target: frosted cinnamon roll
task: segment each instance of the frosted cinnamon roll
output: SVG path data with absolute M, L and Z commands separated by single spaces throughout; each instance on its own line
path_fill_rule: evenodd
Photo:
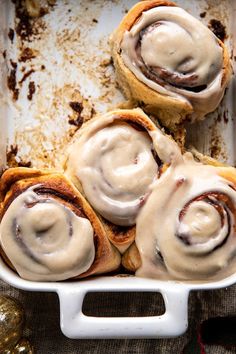
M 173 128 L 187 118 L 192 120 L 201 119 L 208 113 L 216 109 L 223 96 L 231 74 L 231 68 L 229 56 L 225 45 L 203 24 L 183 9 L 168 1 L 152 0 L 137 3 L 127 14 L 111 37 L 112 53 L 118 81 L 127 98 L 143 104 L 147 111 L 157 114 L 163 125 Z
M 130 229 L 135 223 L 137 215 L 149 192 L 149 187 L 158 177 L 161 172 L 164 163 L 168 163 L 171 153 L 172 145 L 175 145 L 174 141 L 163 134 L 145 114 L 139 109 L 132 110 L 116 110 L 95 118 L 86 123 L 78 133 L 69 149 L 68 158 L 66 164 L 66 173 L 95 209 L 104 219 L 104 223 L 108 229 L 108 236 L 113 243 L 124 251 L 134 239 L 135 229 Z
M 236 272 L 236 234 L 235 229 L 236 207 L 236 169 L 229 167 L 218 167 L 207 165 L 203 165 L 194 161 L 191 154 L 185 153 L 182 162 L 172 165 L 161 177 L 153 187 L 152 192 L 140 214 L 137 221 L 137 231 L 136 242 L 141 258 L 141 266 L 136 273 L 136 275 L 161 279 L 172 279 L 198 281 L 204 281 L 219 280 Z
M 117 269 L 120 263 L 120 256 L 109 243 L 103 226 L 87 202 L 69 181 L 62 174 L 24 168 L 13 168 L 6 171 L 1 178 L 1 197 L 2 201 L 0 212 L 1 221 L 0 228 L 0 240 L 2 257 L 11 267 L 15 269 L 22 278 L 35 281 L 58 281 L 73 278 L 79 278 L 94 274 L 104 273 Z

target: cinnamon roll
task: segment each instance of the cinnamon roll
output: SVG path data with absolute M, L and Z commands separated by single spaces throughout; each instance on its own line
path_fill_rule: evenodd
M 137 231 L 136 242 L 141 258 L 141 267 L 137 270 L 136 275 L 163 279 L 170 279 L 202 281 L 220 280 L 236 272 L 236 232 L 235 228 L 236 208 L 236 170 L 231 167 L 218 167 L 199 163 L 194 161 L 190 153 L 186 153 L 178 163 L 172 165 L 153 186 L 152 191 L 144 207 L 141 211 L 137 220 Z
M 8 170 L 2 175 L 0 191 L 1 200 L 0 211 L 1 222 L 0 227 L 0 235 L 1 253 L 6 262 L 17 271 L 22 278 L 35 281 L 59 281 L 71 278 L 81 278 L 87 276 L 111 271 L 117 269 L 120 263 L 120 257 L 118 253 L 109 242 L 103 226 L 90 206 L 73 185 L 60 173 L 23 168 L 13 168 Z
M 172 139 L 164 135 L 155 125 L 148 116 L 143 113 L 141 109 L 132 110 L 116 110 L 95 118 L 86 123 L 79 131 L 69 149 L 68 157 L 65 168 L 68 176 L 88 200 L 94 208 L 103 218 L 110 239 L 122 252 L 133 242 L 135 235 L 135 223 L 137 215 L 149 192 L 149 186 L 158 178 L 163 168 L 163 163 L 168 164 L 171 153 L 176 145 Z
M 193 120 L 201 119 L 208 113 L 214 111 L 219 104 L 223 96 L 231 74 L 231 66 L 229 56 L 225 45 L 204 25 L 198 20 L 172 2 L 159 0 L 140 1 L 129 11 L 111 37 L 112 54 L 117 76 L 117 80 L 127 98 L 136 102 L 144 104 L 146 110 L 157 115 L 163 125 L 173 129 L 187 118 Z

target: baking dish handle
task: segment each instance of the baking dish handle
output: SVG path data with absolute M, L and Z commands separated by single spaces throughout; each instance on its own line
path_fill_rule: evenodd
M 61 329 L 64 335 L 72 339 L 86 339 L 91 338 L 95 339 L 116 338 L 150 338 L 173 337 L 179 336 L 186 331 L 188 324 L 188 289 L 173 287 L 172 289 L 156 290 L 161 293 L 164 299 L 166 312 L 160 316 L 136 317 L 93 317 L 84 315 L 82 311 L 83 300 L 87 292 L 82 289 L 71 290 L 61 289 L 58 293 L 60 301 L 60 313 Z

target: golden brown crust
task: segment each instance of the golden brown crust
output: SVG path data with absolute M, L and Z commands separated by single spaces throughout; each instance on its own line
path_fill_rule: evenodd
M 141 15 L 143 11 L 146 11 L 159 6 L 177 6 L 174 2 L 162 0 L 145 0 L 147 1 L 143 1 L 139 2 L 132 7 L 129 11 L 127 15 L 123 18 L 122 22 L 118 28 L 117 32 L 118 31 L 120 30 L 123 34 L 125 30 L 130 30 L 131 28 Z
M 78 216 L 88 218 L 91 223 L 94 230 L 95 259 L 89 270 L 75 278 L 81 278 L 96 274 L 106 273 L 116 270 L 120 264 L 120 257 L 118 253 L 109 242 L 107 238 L 105 229 L 97 216 L 86 200 L 65 176 L 59 173 L 45 170 L 40 170 L 25 168 L 10 168 L 2 175 L 0 187 L 1 202 L 0 207 L 0 219 L 1 219 L 14 199 L 30 187 L 35 186 L 35 192 L 39 195 L 52 198 L 69 208 Z M 3 257 L 6 262 L 7 259 L 6 254 Z M 11 265 L 8 259 L 7 263 L 10 267 Z M 3 255 L 3 250 L 0 251 Z
M 124 268 L 130 272 L 134 273 L 141 265 L 141 259 L 140 254 L 137 247 L 135 243 L 133 243 L 127 250 L 122 257 L 122 264 Z
M 231 65 L 230 58 L 228 51 L 226 47 L 222 41 L 218 39 L 218 41 L 223 50 L 223 73 L 222 77 L 221 86 L 224 87 L 227 83 L 228 82 L 231 75 L 232 71 Z
M 132 109 L 116 109 L 109 112 L 105 114 L 105 115 L 108 114 L 114 116 L 114 120 L 117 120 L 123 122 L 128 122 L 140 125 L 146 130 L 153 131 L 157 128 L 155 123 L 143 112 L 141 108 L 136 108 Z M 83 132 L 83 128 L 88 126 L 97 120 L 101 120 L 103 116 L 103 115 L 98 115 L 83 124 L 82 128 L 80 130 L 81 134 Z
M 230 182 L 231 183 L 232 183 L 234 189 L 236 190 L 236 169 L 232 167 L 227 167 L 219 166 L 218 169 L 218 175 L 219 175 Z
M 217 167 L 229 167 L 228 165 L 217 160 L 207 155 L 205 155 L 201 153 L 196 149 L 192 147 L 187 151 L 190 151 L 195 159 L 196 160 L 206 165 L 211 165 Z
M 143 12 L 155 7 L 162 6 L 178 6 L 174 3 L 169 1 L 154 0 L 137 2 L 123 19 L 116 30 L 112 34 L 110 42 L 114 64 L 116 71 L 116 75 L 117 81 L 126 98 L 132 102 L 134 106 L 138 104 L 142 105 L 147 113 L 157 116 L 163 125 L 174 131 L 178 129 L 178 125 L 189 119 L 192 113 L 194 113 L 194 108 L 190 102 L 182 100 L 169 96 L 161 94 L 149 87 L 144 83 L 138 80 L 135 76 L 124 63 L 120 53 L 120 46 L 125 32 L 130 30 Z M 231 67 L 229 55 L 226 47 L 223 42 L 217 39 L 220 45 L 223 49 L 223 72 L 221 86 L 224 88 L 228 82 L 231 75 Z
M 124 227 L 126 226 L 119 226 L 115 225 L 108 221 L 103 218 L 102 217 L 102 221 L 108 237 L 111 242 L 117 247 L 120 252 L 121 253 L 125 252 L 128 247 L 134 242 L 136 234 L 136 226 Z

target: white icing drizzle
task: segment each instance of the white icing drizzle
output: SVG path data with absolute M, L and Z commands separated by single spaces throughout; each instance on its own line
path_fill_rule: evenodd
M 174 164 L 153 184 L 151 193 L 146 203 L 142 209 L 137 219 L 137 228 L 136 243 L 142 259 L 142 265 L 137 272 L 137 276 L 150 277 L 160 279 L 172 279 L 198 281 L 218 280 L 236 272 L 236 253 L 235 224 L 233 212 L 227 203 L 227 197 L 236 207 L 236 192 L 232 187 L 230 182 L 219 175 L 220 168 L 204 165 L 194 162 L 190 154 L 185 154 L 181 160 Z M 224 196 L 222 199 L 219 195 Z
M 179 7 L 164 6 L 160 6 L 143 12 L 139 19 L 130 30 L 125 32 L 121 46 L 122 51 L 121 53 L 124 63 L 135 75 L 138 79 L 154 90 L 164 95 L 167 95 L 182 101 L 189 101 L 194 107 L 199 118 L 215 109 L 223 96 L 224 88 L 221 84 L 222 78 L 223 51 L 214 34 L 205 26 L 201 22 Z M 166 81 L 163 86 L 149 78 L 139 69 L 144 66 L 144 62 L 147 67 L 151 68 L 153 73 L 158 77 L 158 70 L 164 70 L 176 76 L 176 86 Z M 185 80 L 189 75 L 194 75 L 192 84 L 177 85 L 178 78 Z M 206 88 L 198 92 L 184 89 L 184 86 L 200 86 L 206 84 Z M 137 46 L 140 39 L 141 30 L 145 30 L 142 35 L 142 39 L 140 45 L 140 58 L 137 53 Z
M 152 153 L 153 148 L 164 163 L 169 159 L 168 149 L 176 151 L 176 143 L 166 136 L 150 122 L 155 130 L 147 132 L 137 130 L 127 122 L 123 122 L 119 121 L 119 113 L 111 112 L 90 122 L 82 128 L 69 150 L 69 155 L 66 168 L 66 172 L 76 185 L 80 180 L 86 197 L 95 209 L 105 218 L 115 224 L 128 226 L 135 224 L 136 217 L 144 198 L 149 194 L 149 187 L 158 175 L 158 166 Z M 137 109 L 137 114 L 143 114 L 141 110 Z M 144 119 L 149 119 L 146 115 Z M 122 110 L 120 114 L 124 114 Z
M 181 151 L 178 146 L 176 142 L 168 137 L 168 136 L 164 135 L 161 130 L 157 129 L 153 131 L 150 131 L 149 133 L 153 141 L 153 145 L 155 149 L 158 153 L 159 158 L 164 162 L 168 164 L 172 163 L 174 164 L 179 162 L 182 161 L 182 156 Z
M 34 191 L 36 186 L 30 188 L 18 196 L 10 205 L 3 217 L 0 227 L 0 238 L 1 246 L 9 259 L 21 277 L 25 279 L 36 281 L 55 281 L 64 280 L 79 275 L 88 270 L 94 261 L 95 253 L 95 249 L 93 239 L 93 229 L 89 220 L 78 216 L 69 209 L 52 198 L 48 198 L 37 195 Z

